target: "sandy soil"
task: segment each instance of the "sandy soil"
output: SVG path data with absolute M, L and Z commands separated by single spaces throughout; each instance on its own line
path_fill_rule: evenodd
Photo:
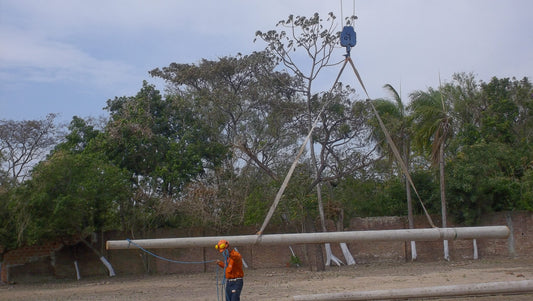
M 421 287 L 488 282 L 533 280 L 533 257 L 512 259 L 484 259 L 475 261 L 445 262 L 384 263 L 337 267 L 329 267 L 325 272 L 312 272 L 304 268 L 297 268 L 245 270 L 245 282 L 241 300 L 292 300 L 295 295 L 401 288 Z M 58 281 L 34 284 L 22 284 L 0 285 L 0 300 L 217 300 L 217 273 L 203 273 L 190 275 L 134 276 L 119 276 L 111 278 L 101 278 L 83 279 L 79 281 Z M 533 300 L 533 294 L 520 295 L 491 296 L 443 299 L 439 300 Z

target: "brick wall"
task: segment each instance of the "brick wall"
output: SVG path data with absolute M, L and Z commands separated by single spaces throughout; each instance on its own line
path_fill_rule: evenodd
M 357 263 L 363 263 L 389 261 L 394 261 L 405 260 L 406 252 L 405 247 L 405 243 L 401 241 L 394 241 L 392 242 L 374 242 L 370 243 L 366 242 L 356 242 L 348 243 L 348 246 L 354 257 Z M 353 231 L 378 230 L 382 230 L 403 229 L 407 227 L 407 220 L 403 217 L 372 217 L 370 218 L 355 218 L 350 221 L 349 229 Z
M 22 282 L 30 281 L 30 275 L 37 274 L 31 277 L 76 279 L 74 260 L 78 261 L 82 278 L 92 276 L 105 276 L 108 272 L 94 253 L 82 243 L 67 245 L 56 243 L 50 243 L 41 246 L 27 247 L 8 252 L 4 257 L 1 274 L 3 282 L 12 281 Z M 214 263 L 192 264 L 181 264 L 164 261 L 148 255 L 133 246 L 126 250 L 105 250 L 105 240 L 120 240 L 134 237 L 118 232 L 108 232 L 96 238 L 93 246 L 101 252 L 110 262 L 118 275 L 152 273 L 170 274 L 175 273 L 214 272 L 216 267 Z M 533 252 L 533 212 L 502 212 L 484 216 L 480 225 L 506 225 L 513 231 L 509 239 L 477 239 L 479 258 L 505 256 L 530 256 Z M 375 242 L 369 243 L 351 242 L 348 246 L 355 259 L 357 264 L 387 261 L 406 261 L 411 259 L 410 242 Z M 267 247 L 255 246 L 237 247 L 250 268 L 284 267 L 289 265 L 291 252 L 288 246 L 271 246 Z M 220 259 L 221 255 L 213 248 L 191 248 L 189 249 L 166 249 L 150 250 L 160 256 L 179 261 L 194 262 Z M 373 218 L 353 218 L 347 230 L 363 231 L 368 230 L 402 229 L 407 228 L 407 217 L 375 217 Z M 416 242 L 418 261 L 428 261 L 443 260 L 443 241 Z M 176 237 L 215 236 L 217 233 L 209 233 L 199 230 L 162 229 L 138 238 L 159 238 Z M 458 261 L 473 258 L 473 240 L 449 241 L 451 260 Z M 306 250 L 308 245 L 292 245 L 293 250 L 305 266 L 308 262 Z M 429 224 L 424 216 L 416 216 L 415 221 L 415 228 L 428 228 Z M 244 227 L 227 235 L 247 235 L 255 233 L 256 229 Z M 332 250 L 335 256 L 344 260 L 339 244 L 332 244 Z M 272 227 L 269 233 L 286 233 L 284 229 L 276 229 Z M 432 218 L 436 226 L 440 224 L 440 217 L 436 216 Z M 334 231 L 334 224 L 330 222 L 327 229 Z M 449 227 L 459 226 L 449 222 Z
M 24 273 L 18 270 L 24 270 L 27 268 L 21 268 L 26 265 L 28 270 L 38 272 L 43 270 L 43 269 L 48 271 L 48 267 L 43 268 L 43 266 L 48 266 L 47 262 L 51 262 L 53 258 L 54 252 L 62 248 L 63 244 L 59 242 L 51 242 L 36 246 L 27 246 L 7 252 L 4 256 L 0 272 L 0 281 L 5 283 L 12 278 L 26 278 Z

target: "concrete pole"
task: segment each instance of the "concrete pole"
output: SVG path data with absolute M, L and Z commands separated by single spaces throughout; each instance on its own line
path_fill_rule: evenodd
M 205 247 L 213 247 L 220 239 L 224 239 L 230 242 L 231 246 L 264 245 L 283 245 L 306 244 L 331 243 L 361 241 L 427 241 L 448 240 L 482 238 L 491 239 L 500 239 L 507 238 L 510 232 L 507 226 L 486 226 L 480 227 L 440 228 L 412 229 L 386 230 L 358 231 L 327 232 L 311 233 L 279 234 L 232 236 L 193 237 L 150 239 L 139 239 L 130 241 L 144 248 L 182 248 Z M 128 240 L 110 240 L 106 242 L 106 249 L 126 249 L 133 247 Z
M 295 301 L 338 300 L 391 300 L 396 299 L 419 298 L 449 297 L 470 296 L 496 294 L 510 294 L 529 293 L 533 292 L 533 280 L 525 280 L 521 281 L 483 283 L 445 286 L 437 286 L 421 288 L 407 288 L 369 291 L 349 292 L 309 295 L 301 295 L 293 297 Z

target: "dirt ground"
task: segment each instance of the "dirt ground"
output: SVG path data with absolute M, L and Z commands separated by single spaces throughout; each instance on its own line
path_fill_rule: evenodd
M 329 267 L 323 272 L 312 272 L 305 268 L 289 268 L 245 270 L 245 281 L 241 300 L 293 300 L 293 296 L 323 293 L 421 287 L 491 282 L 533 280 L 533 257 L 510 259 L 483 259 L 474 261 L 442 262 L 377 263 L 351 266 Z M 94 278 L 77 281 L 73 280 L 54 281 L 45 283 L 0 285 L 0 300 L 182 300 L 218 300 L 217 291 L 217 274 L 214 272 L 188 275 L 128 276 L 118 276 L 111 278 Z M 441 300 L 533 300 L 533 294 L 451 298 Z

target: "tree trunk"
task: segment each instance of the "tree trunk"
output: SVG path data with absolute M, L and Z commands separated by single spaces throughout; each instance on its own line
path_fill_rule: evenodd
M 321 244 L 315 244 L 306 244 L 305 246 L 307 254 L 308 261 L 309 263 L 309 267 L 311 271 L 325 271 L 325 265 L 322 251 Z M 313 220 L 310 216 L 306 214 L 306 232 L 311 233 L 317 232 Z
M 345 258 L 347 266 L 348 265 L 355 265 L 356 263 L 346 243 L 342 242 L 341 244 L 340 242 L 341 249 Z M 337 231 L 344 231 L 344 210 L 340 207 L 339 218 L 337 224 Z
M 324 207 L 321 195 L 321 187 L 320 183 L 316 185 L 317 192 L 317 196 L 318 208 L 320 217 L 321 227 L 322 232 L 327 232 L 325 221 Z M 343 262 L 338 258 L 336 256 L 332 254 L 331 245 L 328 243 L 325 244 L 326 259 L 325 266 L 330 266 L 332 261 L 339 266 L 343 264 Z
M 327 232 L 325 224 L 325 218 L 323 204 L 321 194 L 321 190 L 320 181 L 316 181 L 319 183 L 316 186 L 318 207 L 321 225 L 322 231 Z M 310 152 L 312 167 L 315 172 L 316 179 L 319 180 L 320 175 L 318 174 L 319 172 L 314 146 L 314 140 L 311 134 L 309 140 Z M 325 248 L 327 254 L 326 255 L 327 260 L 326 264 L 322 263 L 323 268 L 319 270 L 324 271 L 327 264 L 329 267 L 332 256 L 331 248 L 327 245 Z M 309 110 L 310 121 L 309 130 L 313 127 L 311 115 L 311 110 L 309 106 L 308 110 Z M 318 249 L 322 252 L 320 246 Z
M 111 277 L 116 276 L 115 272 L 112 266 L 106 258 L 102 255 L 101 255 L 99 251 L 90 244 L 84 239 L 81 239 L 81 241 L 97 255 L 102 263 L 106 268 L 108 270 L 110 278 Z
M 444 167 L 444 142 L 439 147 L 439 163 L 440 185 L 441 206 L 442 222 L 442 227 L 445 228 L 447 227 L 447 216 L 445 190 Z M 448 240 L 443 240 L 444 252 L 444 259 L 448 261 L 450 260 L 448 244 Z
M 408 212 L 408 223 L 409 229 L 413 229 L 414 227 L 414 223 L 412 203 L 411 187 L 409 181 L 407 180 L 407 176 L 404 176 L 406 191 L 407 202 Z M 409 152 L 407 143 L 404 142 L 403 146 L 403 150 L 404 160 L 409 172 Z M 417 259 L 416 241 L 412 241 L 410 242 L 411 246 L 411 260 L 413 261 Z

